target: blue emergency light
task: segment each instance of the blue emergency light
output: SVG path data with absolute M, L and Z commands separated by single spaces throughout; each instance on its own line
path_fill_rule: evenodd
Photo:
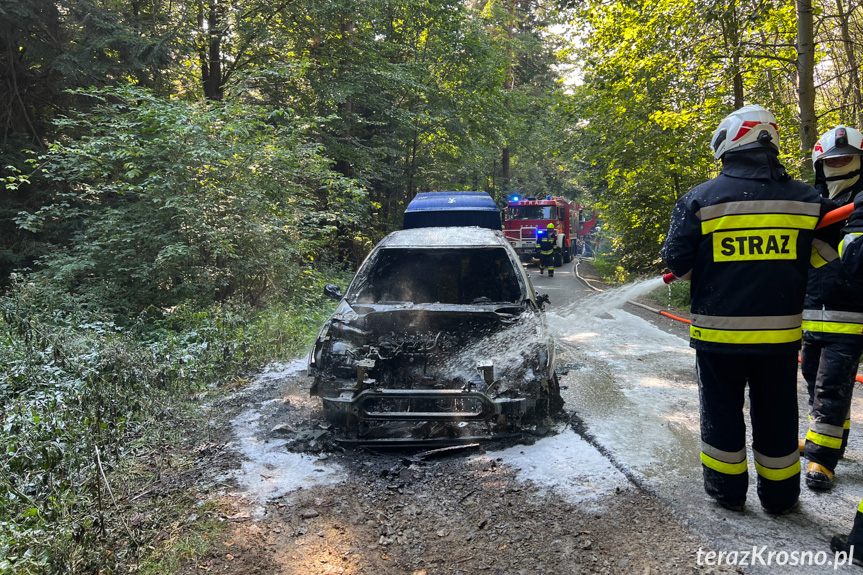
M 509 199 L 513 202 L 518 202 L 520 198 L 518 195 L 514 195 Z

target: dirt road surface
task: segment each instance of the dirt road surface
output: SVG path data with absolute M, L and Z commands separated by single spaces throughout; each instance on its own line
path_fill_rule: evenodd
M 635 574 L 856 572 L 859 567 L 835 566 L 828 545 L 831 534 L 849 530 L 863 490 L 863 452 L 855 431 L 833 493 L 815 494 L 804 488 L 799 510 L 778 519 L 761 511 L 753 485 L 745 513 L 734 513 L 715 506 L 702 492 L 699 456 L 698 401 L 693 352 L 688 346 L 686 326 L 627 304 L 646 287 L 592 290 L 579 280 L 571 263 L 550 278 L 531 272 L 537 291 L 550 294 L 549 323 L 556 334 L 565 414 L 551 426 L 516 444 L 494 444 L 423 456 L 335 448 L 320 418 L 319 399 L 307 396 L 310 383 L 303 360 L 272 367 L 234 396 L 210 406 L 213 426 L 222 430 L 217 452 L 194 487 L 200 499 L 215 499 L 231 511 L 218 518 L 230 527 L 217 536 L 211 554 L 185 567 L 184 573 L 353 574 L 403 574 L 414 575 L 631 573 Z M 590 264 L 582 263 L 577 274 L 591 280 Z M 805 409 L 801 409 L 801 430 L 805 430 Z M 863 413 L 856 398 L 853 413 Z

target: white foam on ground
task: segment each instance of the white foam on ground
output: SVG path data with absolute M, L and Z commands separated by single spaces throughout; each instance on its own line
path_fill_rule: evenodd
M 266 381 L 288 377 L 296 375 L 307 368 L 307 362 L 306 358 L 298 358 L 286 363 L 272 363 L 266 367 L 262 373 L 258 376 L 257 381 Z
M 258 421 L 261 416 L 261 404 L 255 404 L 230 422 L 237 439 L 233 446 L 245 459 L 241 467 L 232 476 L 261 504 L 301 488 L 307 488 L 315 485 L 337 483 L 343 478 L 342 468 L 321 458 L 286 451 L 284 441 L 269 441 L 265 440 L 268 430 L 260 428 Z M 262 373 L 248 391 L 253 395 L 256 388 L 269 381 L 295 375 L 307 367 L 303 358 L 285 364 L 275 364 Z
M 491 451 L 474 459 L 502 459 L 502 463 L 518 470 L 517 477 L 522 480 L 529 480 L 541 487 L 554 488 L 568 501 L 575 503 L 589 501 L 614 492 L 619 488 L 627 487 L 629 483 L 625 476 L 612 465 L 601 453 L 570 429 L 566 429 L 559 434 L 541 439 L 532 445 L 519 445 L 500 451 Z

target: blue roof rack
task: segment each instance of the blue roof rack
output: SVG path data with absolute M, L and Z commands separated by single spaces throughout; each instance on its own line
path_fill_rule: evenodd
M 497 230 L 502 228 L 499 208 L 488 193 L 475 191 L 445 191 L 420 193 L 411 201 L 404 213 L 403 229 L 431 227 L 475 226 Z

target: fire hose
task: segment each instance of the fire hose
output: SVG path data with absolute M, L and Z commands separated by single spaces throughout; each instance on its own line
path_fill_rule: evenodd
M 691 320 L 690 320 L 676 316 L 662 310 L 659 310 L 631 300 L 627 300 L 628 303 L 646 310 L 684 323 L 691 324 Z M 863 376 L 858 375 L 854 377 L 857 382 L 863 383 Z M 802 361 L 800 357 L 798 357 L 798 362 Z

